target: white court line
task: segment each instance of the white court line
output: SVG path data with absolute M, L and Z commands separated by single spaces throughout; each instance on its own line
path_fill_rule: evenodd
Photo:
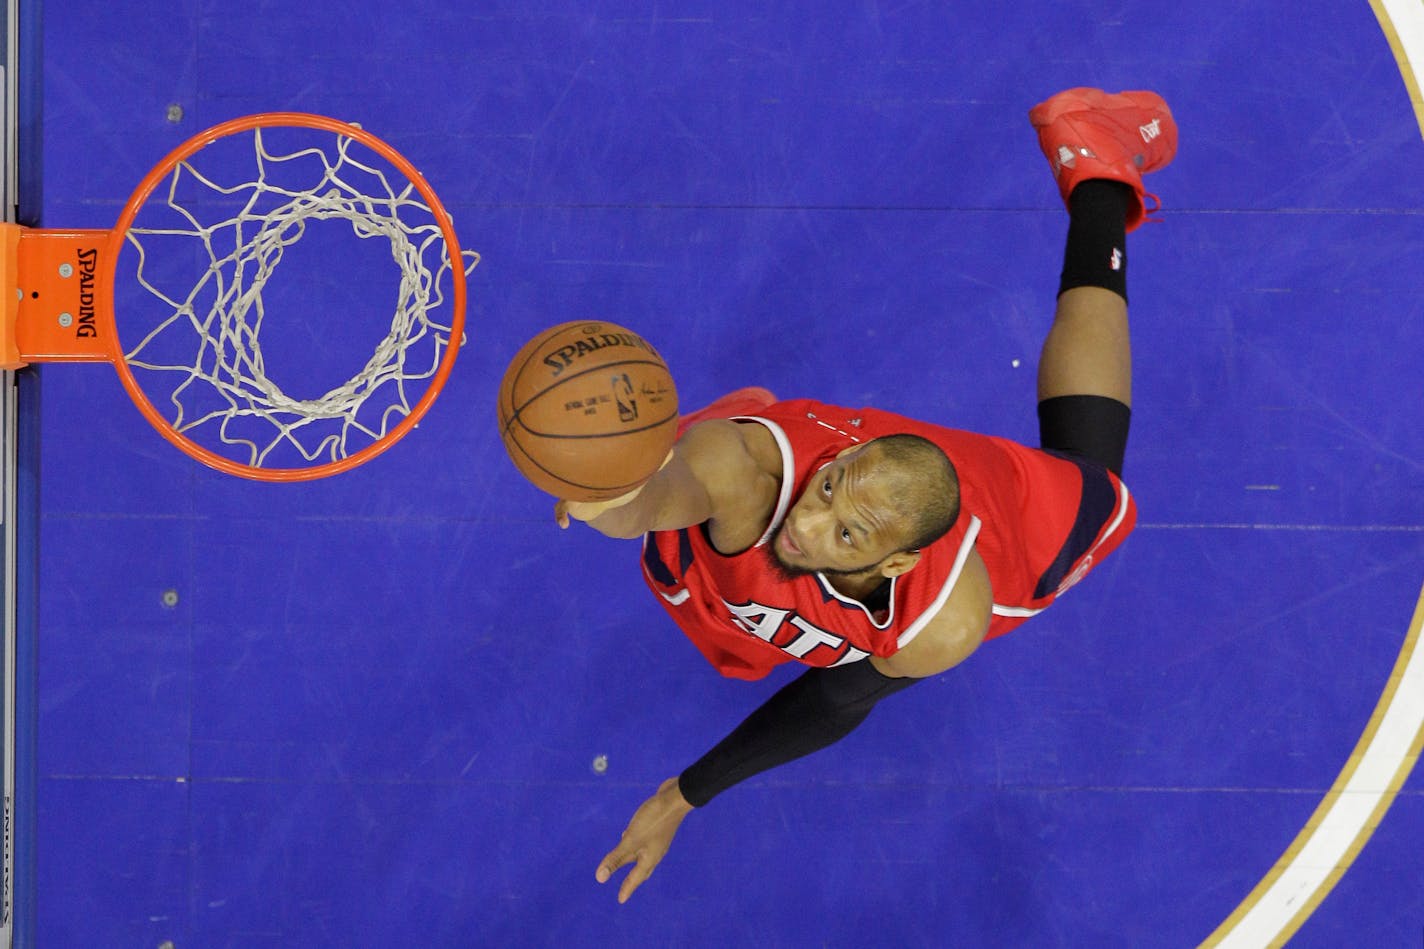
M 1424 597 L 1422 593 L 1404 646 L 1371 720 L 1335 784 L 1285 854 L 1238 908 L 1203 945 L 1239 949 L 1284 945 L 1349 867 L 1383 817 L 1418 758 L 1424 737 L 1424 651 L 1418 647 L 1424 620 Z
M 1343 875 L 1373 833 L 1419 757 L 1424 740 L 1424 649 L 1419 648 L 1424 619 L 1424 590 L 1390 678 L 1357 746 L 1321 804 L 1277 863 L 1202 946 L 1248 949 L 1280 946 L 1290 939 Z M 1424 135 L 1424 100 L 1416 79 L 1424 65 L 1424 0 L 1371 0 L 1371 5 L 1397 58 L 1418 122 Z

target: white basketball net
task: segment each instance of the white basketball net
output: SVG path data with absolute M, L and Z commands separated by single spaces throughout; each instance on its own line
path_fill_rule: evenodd
M 225 180 L 232 168 L 202 172 L 196 166 L 211 145 L 175 167 L 167 180 L 166 198 L 153 198 L 164 226 L 141 227 L 147 208 L 125 235 L 138 254 L 137 282 L 161 304 L 149 330 L 124 353 L 130 370 L 165 374 L 162 384 L 141 383 L 153 403 L 168 401 L 172 427 L 196 443 L 252 467 L 337 461 L 378 441 L 411 412 L 439 367 L 450 340 L 450 309 L 442 282 L 450 268 L 447 246 L 434 215 L 410 180 L 353 138 L 321 131 L 318 146 L 269 151 L 261 128 L 250 131 L 252 165 L 235 184 Z M 288 248 L 303 237 L 310 221 L 345 220 L 355 238 L 386 241 L 401 278 L 389 328 L 358 372 L 315 399 L 291 397 L 267 372 L 261 339 L 270 321 L 294 319 L 292 313 L 270 313 L 262 295 Z M 180 239 L 185 257 L 200 255 L 179 281 L 164 273 L 175 239 Z M 465 274 L 479 262 L 478 253 L 463 253 Z M 294 318 L 333 320 L 341 314 L 303 313 Z M 339 321 L 325 332 L 340 333 Z

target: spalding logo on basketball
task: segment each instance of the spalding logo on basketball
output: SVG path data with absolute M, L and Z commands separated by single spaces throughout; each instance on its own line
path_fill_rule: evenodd
M 498 402 L 499 423 L 505 448 L 522 474 L 538 487 L 554 496 L 579 501 L 608 500 L 633 490 L 659 469 L 676 437 L 678 405 L 675 387 L 667 366 L 654 347 L 636 333 L 615 324 L 597 321 L 573 321 L 551 328 L 527 343 L 511 361 L 501 384 Z

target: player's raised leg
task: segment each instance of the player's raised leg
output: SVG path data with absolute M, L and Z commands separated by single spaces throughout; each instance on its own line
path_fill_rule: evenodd
M 1062 92 L 1030 110 L 1030 118 L 1071 215 L 1054 323 L 1046 339 L 1040 359 L 1038 379 L 1039 414 L 1046 447 L 1067 448 L 1102 458 L 1108 466 L 1120 471 L 1131 398 L 1131 363 L 1127 311 L 1125 234 L 1137 228 L 1146 217 L 1145 196 L 1141 175 L 1167 165 L 1175 154 L 1178 131 L 1166 103 L 1153 92 L 1106 93 L 1098 89 L 1078 88 Z

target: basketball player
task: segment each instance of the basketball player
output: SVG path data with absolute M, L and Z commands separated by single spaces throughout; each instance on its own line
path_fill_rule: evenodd
M 879 700 L 961 663 L 986 639 L 1002 635 L 1046 608 L 1118 546 L 1135 525 L 1135 504 L 1120 479 L 1129 424 L 1130 376 L 1124 237 L 1145 220 L 1143 174 L 1165 166 L 1175 154 L 1177 130 L 1165 101 L 1151 92 L 1108 93 L 1078 87 L 1054 96 L 1029 112 L 1070 214 L 1056 314 L 1042 351 L 1037 380 L 1041 449 L 927 424 L 872 409 L 851 410 L 809 401 L 776 402 L 763 390 L 742 390 L 688 419 L 668 463 L 639 490 L 610 502 L 557 504 L 560 526 L 573 517 L 614 538 L 644 537 L 643 568 L 648 584 L 692 642 L 723 675 L 753 680 L 792 659 L 812 668 L 777 693 L 707 754 L 661 787 L 636 811 L 620 842 L 596 868 L 599 883 L 633 862 L 618 895 L 623 903 L 658 865 L 685 815 L 749 776 L 827 746 L 855 729 Z

